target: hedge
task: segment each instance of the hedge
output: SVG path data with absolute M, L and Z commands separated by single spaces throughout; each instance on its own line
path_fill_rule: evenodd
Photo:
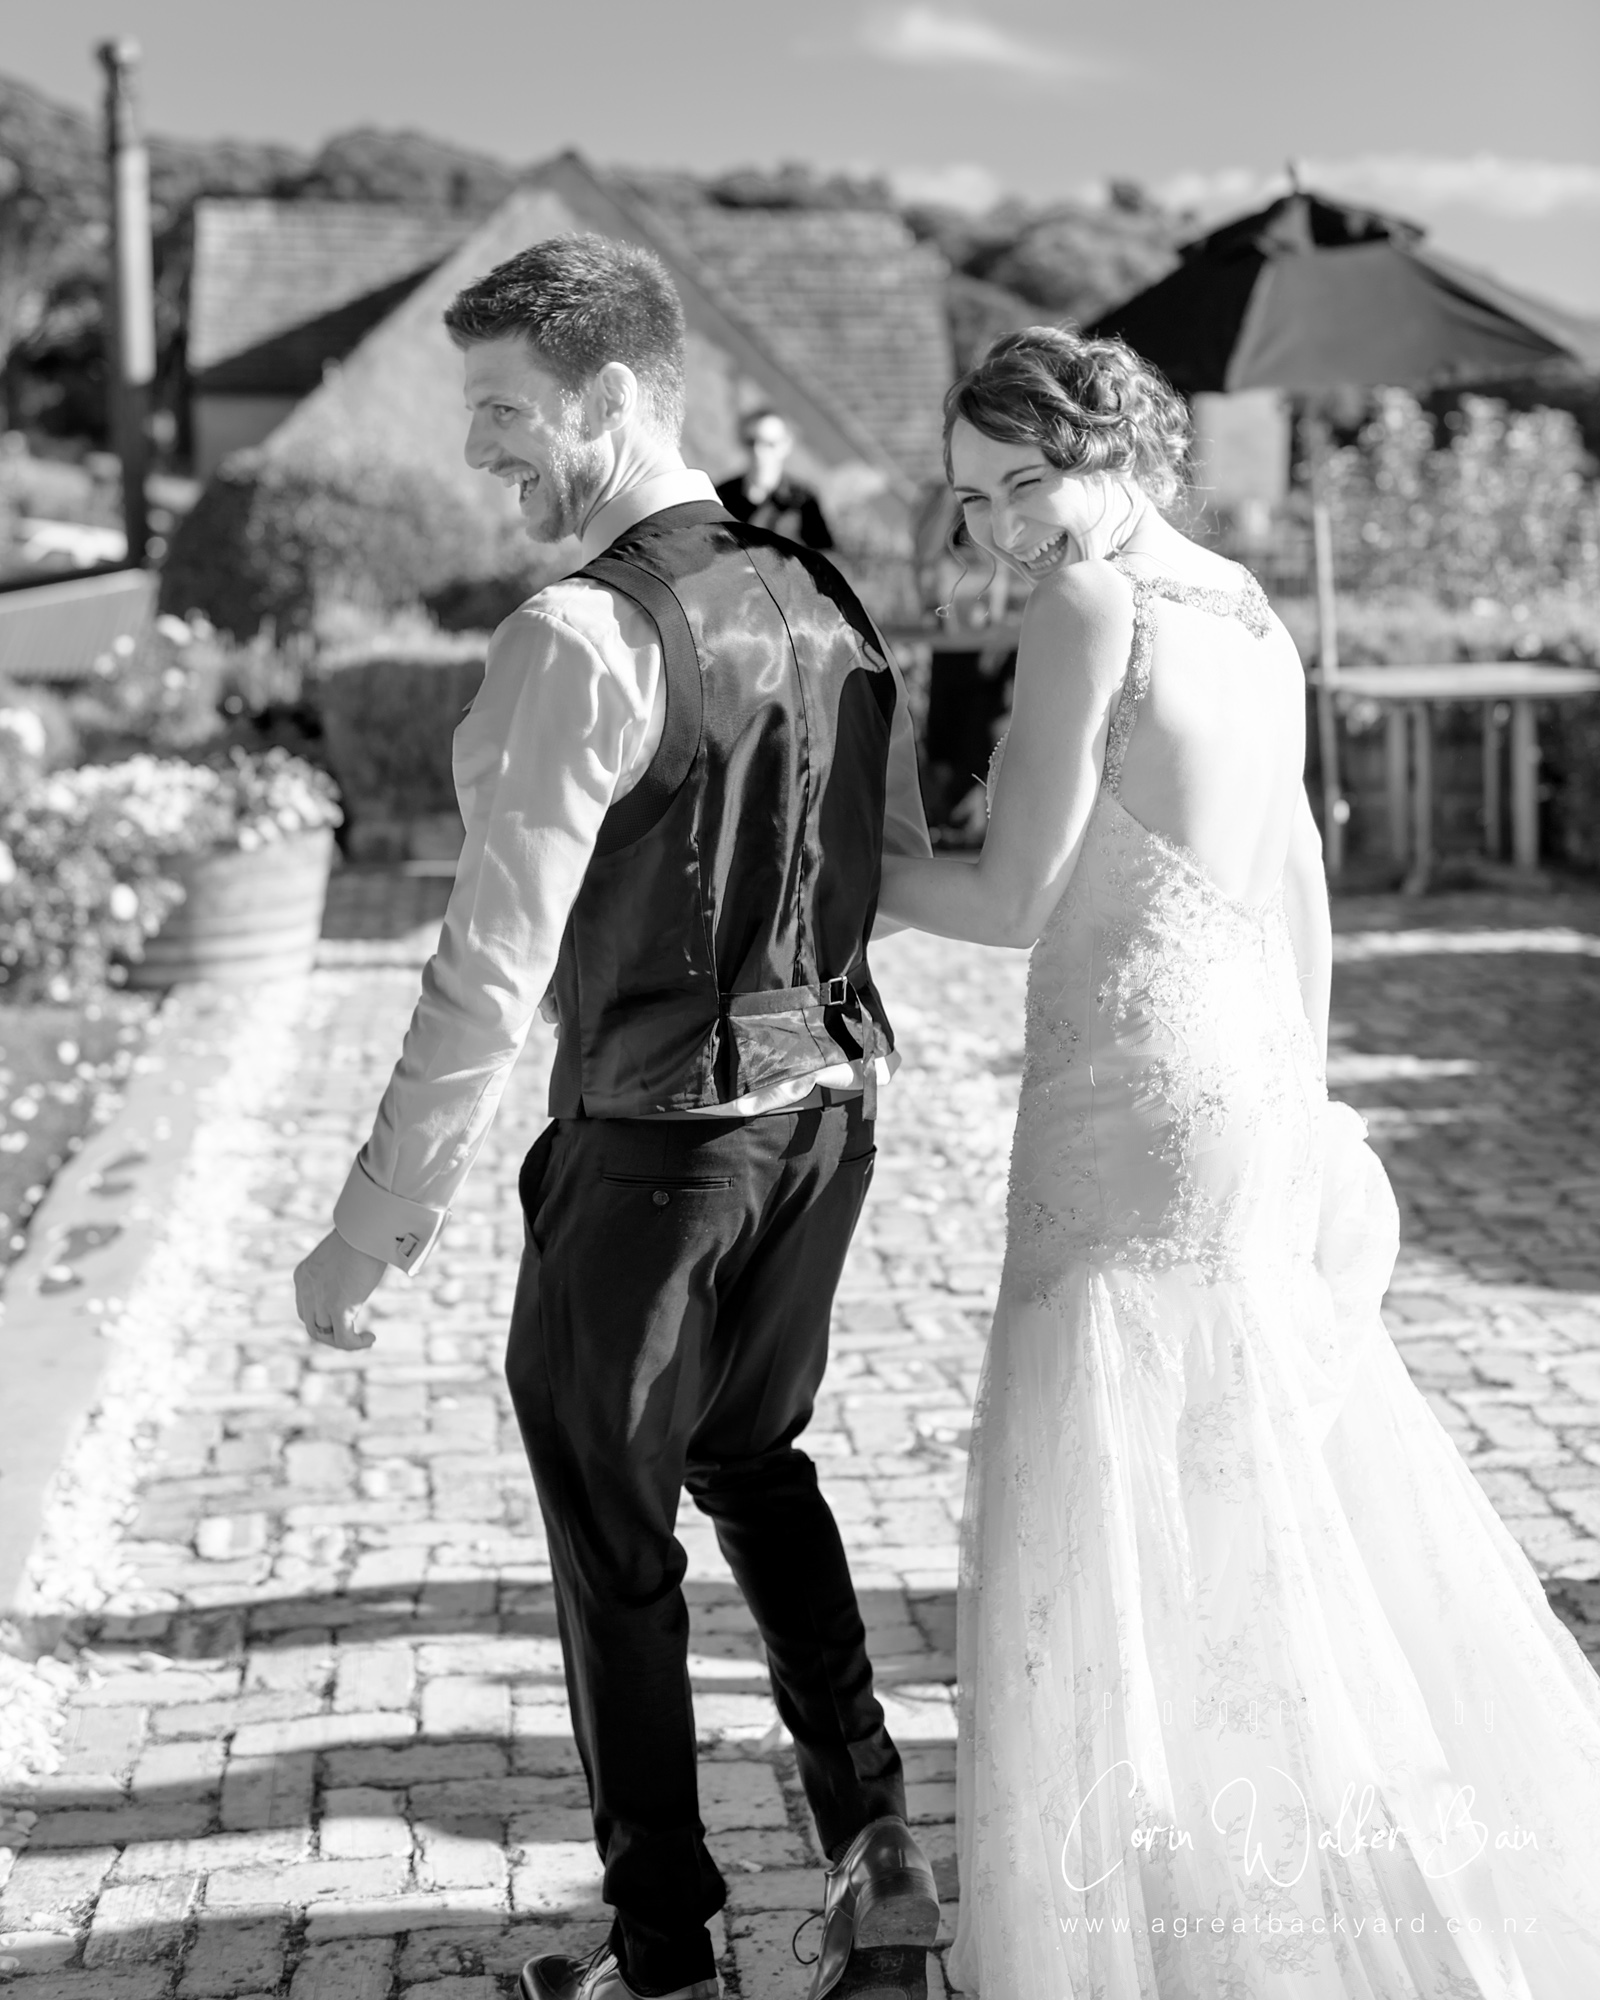
M 322 716 L 326 757 L 355 822 L 367 816 L 407 818 L 450 812 L 456 804 L 451 761 L 452 735 L 482 682 L 487 644 L 484 634 L 441 637 L 435 644 L 406 651 L 364 652 L 326 660 L 317 670 L 312 693 Z
M 515 567 L 514 524 L 498 524 L 443 479 L 417 467 L 348 449 L 288 460 L 258 448 L 226 459 L 174 535 L 163 573 L 161 607 L 182 617 L 198 610 L 224 631 L 246 640 L 268 625 L 281 635 L 313 629 L 326 605 L 343 601 L 383 612 L 412 605 L 467 580 L 490 577 Z

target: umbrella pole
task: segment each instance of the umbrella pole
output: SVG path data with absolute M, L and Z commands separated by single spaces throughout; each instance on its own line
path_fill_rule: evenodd
M 1308 422 L 1309 459 L 1318 639 L 1317 717 L 1323 800 L 1323 839 L 1326 870 L 1331 879 L 1341 875 L 1343 861 L 1345 804 L 1341 788 L 1335 693 L 1339 671 L 1332 527 L 1325 468 L 1326 433 L 1321 418 L 1313 415 Z

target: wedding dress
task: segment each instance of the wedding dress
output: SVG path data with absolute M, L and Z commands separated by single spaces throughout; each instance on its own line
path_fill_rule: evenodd
M 1030 961 L 1024 1070 L 1011 1176 L 1006 1264 L 975 1414 L 963 1540 L 958 1644 L 960 1917 L 952 1981 L 998 2000 L 1600 2000 L 1600 1683 L 1548 1608 L 1534 1573 L 1407 1375 L 1378 1315 L 1398 1244 L 1394 1200 L 1356 1112 L 1330 1102 L 1303 1007 L 1281 895 L 1255 908 L 1224 895 L 1191 852 L 1137 822 L 1118 800 L 1122 758 L 1150 672 L 1156 618 L 1230 617 L 1260 640 L 1272 617 L 1253 580 L 1236 596 L 1121 568 L 1135 595 L 1135 642 L 1079 864 Z

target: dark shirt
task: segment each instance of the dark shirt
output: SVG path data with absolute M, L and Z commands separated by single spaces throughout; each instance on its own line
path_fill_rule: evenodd
M 746 491 L 744 475 L 739 475 L 716 486 L 717 499 L 737 520 L 780 534 L 818 552 L 833 549 L 834 542 L 816 495 L 809 488 L 786 479 L 759 501 L 752 500 Z

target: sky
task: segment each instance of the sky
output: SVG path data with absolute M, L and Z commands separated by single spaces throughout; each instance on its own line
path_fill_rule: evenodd
M 308 148 L 351 126 L 411 127 L 522 163 L 574 145 L 598 163 L 709 169 L 787 161 L 887 172 L 901 191 L 980 205 L 1007 191 L 1038 199 L 1082 193 L 1120 176 L 1215 218 L 1278 190 L 1286 160 L 1303 161 L 1307 183 L 1411 215 L 1441 248 L 1553 300 L 1600 314 L 1600 5 L 1581 0 L 1143 0 L 1119 7 L 1050 0 L 566 0 L 412 0 L 281 0 L 249 9 L 220 0 L 51 0 L 50 6 L 9 6 L 0 33 L 0 69 L 85 109 L 98 97 L 94 42 L 116 32 L 141 41 L 147 126 L 172 136 L 273 138 Z

